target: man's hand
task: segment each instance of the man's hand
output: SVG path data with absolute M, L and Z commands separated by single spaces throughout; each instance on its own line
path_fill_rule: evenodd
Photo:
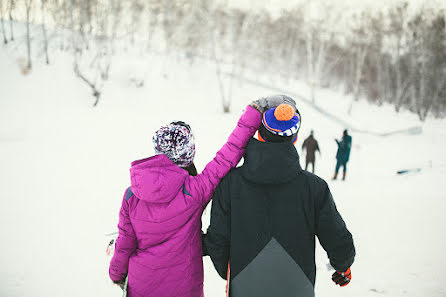
M 277 107 L 278 106 L 284 103 L 289 105 L 293 107 L 295 111 L 297 111 L 296 102 L 291 98 L 287 96 L 283 95 L 275 95 L 277 96 L 263 97 L 261 98 L 252 102 L 250 105 L 255 108 L 260 112 L 263 114 L 266 110 Z
M 332 275 L 332 279 L 336 284 L 341 286 L 342 287 L 348 285 L 350 282 L 352 277 L 351 276 L 351 271 L 349 267 L 345 272 L 341 272 L 337 271 Z

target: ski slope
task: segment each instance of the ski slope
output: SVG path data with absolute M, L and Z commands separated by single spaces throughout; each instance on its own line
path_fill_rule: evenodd
M 110 238 L 103 235 L 115 231 L 123 192 L 130 183 L 128 170 L 131 161 L 153 154 L 151 136 L 160 125 L 175 120 L 183 120 L 191 124 L 197 143 L 196 165 L 200 171 L 225 141 L 244 107 L 253 99 L 275 93 L 270 90 L 239 81 L 234 84 L 232 114 L 222 114 L 214 65 L 201 61 L 191 64 L 180 55 L 167 57 L 127 54 L 115 58 L 110 80 L 106 85 L 98 107 L 92 108 L 93 100 L 89 88 L 73 75 L 71 57 L 65 53 L 59 53 L 50 67 L 36 63 L 31 75 L 22 76 L 16 64 L 16 53 L 7 47 L 0 47 L 0 236 L 2 240 L 0 258 L 0 296 L 64 296 L 69 297 L 92 296 L 121 296 L 120 289 L 112 284 L 108 277 L 109 258 L 104 254 Z M 446 177 L 446 120 L 428 119 L 427 123 L 420 123 L 415 115 L 405 112 L 396 115 L 390 106 L 376 107 L 362 101 L 355 103 L 352 116 L 345 115 L 350 99 L 337 92 L 318 89 L 317 104 L 356 126 L 384 133 L 417 125 L 423 126 L 423 134 L 382 137 L 353 133 L 353 147 L 346 181 L 330 181 L 335 165 L 336 144 L 333 138 L 340 138 L 344 127 L 325 117 L 310 106 L 298 101 L 303 120 L 297 149 L 313 128 L 323 154 L 317 158 L 316 173 L 328 181 L 339 210 L 353 235 L 357 250 L 357 258 L 352 268 L 352 283 L 343 289 L 332 284 L 325 253 L 318 246 L 316 296 L 368 297 L 381 296 L 446 297 L 445 249 L 446 195 L 441 186 Z M 209 259 L 205 257 L 205 296 L 224 297 L 225 281 L 219 278 Z M 305 95 L 308 91 L 303 83 L 294 82 L 287 85 L 287 89 Z M 398 169 L 422 167 L 420 174 L 399 176 L 395 174 Z M 135 88 L 129 82 L 130 77 L 145 77 L 144 88 Z M 209 209 L 203 215 L 203 231 L 209 223 Z M 269 83 L 281 83 L 278 79 Z

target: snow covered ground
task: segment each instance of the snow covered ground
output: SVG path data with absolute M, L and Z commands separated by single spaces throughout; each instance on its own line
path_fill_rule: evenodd
M 190 123 L 196 136 L 197 148 L 196 164 L 200 171 L 225 141 L 245 105 L 258 97 L 275 93 L 268 89 L 241 82 L 234 84 L 232 114 L 221 114 L 219 90 L 213 65 L 202 62 L 193 65 L 175 57 L 123 55 L 115 59 L 110 80 L 106 85 L 99 106 L 92 109 L 93 99 L 88 88 L 73 74 L 71 60 L 66 53 L 53 57 L 54 64 L 50 66 L 36 64 L 30 76 L 22 76 L 16 64 L 17 55 L 8 47 L 0 47 L 0 233 L 0 296 L 120 296 L 120 291 L 108 278 L 108 258 L 105 251 L 109 238 L 103 235 L 115 231 L 123 192 L 129 184 L 128 170 L 130 161 L 152 155 L 151 134 L 162 124 L 175 120 L 183 120 Z M 441 184 L 446 180 L 446 120 L 429 119 L 426 123 L 420 123 L 415 115 L 409 113 L 395 114 L 390 106 L 375 107 L 365 102 L 355 103 L 352 116 L 345 115 L 350 98 L 332 91 L 319 90 L 318 104 L 355 126 L 378 132 L 386 132 L 419 125 L 424 127 L 421 135 L 399 134 L 385 138 L 352 132 L 353 146 L 347 181 L 331 181 L 335 163 L 336 144 L 333 138 L 340 138 L 344 126 L 326 118 L 307 104 L 297 101 L 304 120 L 297 148 L 313 128 L 323 154 L 317 159 L 316 173 L 328 181 L 339 209 L 354 237 L 357 250 L 357 258 L 352 268 L 353 282 L 345 288 L 336 287 L 331 281 L 325 253 L 318 246 L 316 296 L 347 297 L 388 296 L 435 297 L 446 296 L 446 258 L 445 254 L 446 196 Z M 225 282 L 218 277 L 209 259 L 205 257 L 205 295 L 215 297 L 224 296 Z M 128 80 L 133 75 L 146 77 L 146 85 L 141 89 L 130 86 Z M 419 174 L 397 176 L 397 169 L 423 167 Z M 307 95 L 306 86 L 296 82 L 285 87 L 291 91 Z M 202 218 L 204 231 L 209 223 L 209 209 Z

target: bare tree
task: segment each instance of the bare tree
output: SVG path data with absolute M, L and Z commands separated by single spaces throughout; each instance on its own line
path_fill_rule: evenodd
M 135 42 L 135 36 L 140 28 L 141 24 L 141 19 L 142 15 L 144 12 L 144 3 L 139 0 L 132 0 L 130 4 L 130 12 L 132 20 L 130 24 L 130 28 L 129 31 L 131 43 L 134 44 Z
M 96 4 L 96 0 L 85 0 L 85 11 L 84 16 L 85 14 L 86 22 L 88 27 L 87 32 L 88 34 L 92 34 L 93 30 L 93 16 L 94 12 L 93 11 Z
M 212 36 L 212 57 L 216 67 L 216 76 L 219 87 L 221 99 L 221 103 L 223 108 L 223 113 L 230 113 L 231 99 L 228 95 L 227 97 L 223 79 L 224 80 L 222 72 L 222 58 L 218 54 L 218 47 L 217 42 L 219 33 L 217 24 L 221 21 L 217 18 L 214 18 L 214 23 L 211 28 Z
M 74 64 L 74 68 L 73 69 L 75 74 L 85 83 L 90 87 L 92 91 L 92 95 L 96 98 L 93 107 L 96 107 L 99 102 L 99 100 L 101 96 L 101 92 L 96 82 L 89 78 L 79 70 L 79 61 L 81 55 L 82 55 L 78 50 L 75 54 Z
M 110 0 L 110 6 L 112 11 L 112 15 L 111 36 L 111 42 L 112 42 L 116 39 L 121 21 L 122 13 L 123 9 L 121 0 Z M 103 26 L 104 30 L 104 35 L 107 35 L 106 29 L 106 26 Z
M 150 1 L 148 4 L 148 20 L 147 41 L 147 49 L 148 51 L 151 47 L 151 43 L 156 27 L 158 24 L 158 20 L 161 10 L 161 5 L 160 1 Z
M 353 59 L 351 63 L 353 72 L 352 80 L 353 86 L 353 97 L 351 101 L 347 113 L 351 114 L 353 106 L 353 101 L 358 101 L 360 93 L 361 87 L 361 82 L 365 60 L 367 54 L 369 50 L 369 46 L 371 41 L 370 36 L 367 32 L 369 28 L 366 15 L 362 14 L 359 23 L 358 21 L 357 27 L 352 29 L 352 39 L 349 44 L 354 52 Z
M 324 77 L 342 58 L 338 56 L 330 56 L 330 46 L 336 42 L 334 38 L 336 31 L 335 33 L 333 25 L 340 16 L 338 13 L 332 13 L 332 9 L 327 6 L 323 10 L 331 13 L 320 14 L 320 19 L 310 18 L 305 21 L 306 25 L 305 32 L 306 56 L 308 81 L 310 88 L 310 97 L 313 104 L 317 103 L 315 94 L 316 88 L 320 87 Z M 311 14 L 311 12 L 314 8 L 312 2 L 310 2 L 307 7 L 306 14 Z
M 285 34 L 281 43 L 285 43 L 284 50 L 282 56 L 285 63 L 283 67 L 284 69 L 289 68 L 288 73 L 296 75 L 293 77 L 292 75 L 288 75 L 288 79 L 295 78 L 301 79 L 301 69 L 304 68 L 305 63 L 303 63 L 301 57 L 305 57 L 307 50 L 304 37 L 306 35 L 301 31 L 304 26 L 304 19 L 303 17 L 305 6 L 300 7 L 300 6 L 288 12 L 284 12 L 283 21 L 279 24 L 281 28 L 287 28 L 286 30 L 282 30 Z M 291 22 L 288 25 L 287 22 Z
M 75 7 L 76 3 L 71 0 L 71 7 L 84 11 L 79 14 L 81 17 L 76 18 L 71 9 L 70 18 L 71 27 L 78 30 L 73 30 L 72 39 L 74 47 L 74 62 L 73 69 L 75 74 L 79 78 L 90 88 L 95 99 L 93 106 L 97 106 L 100 100 L 105 81 L 108 80 L 111 66 L 114 41 L 117 36 L 119 27 L 122 8 L 120 1 L 114 0 L 110 0 L 110 6 L 105 6 L 93 5 L 92 26 L 93 35 L 91 37 L 85 30 L 89 25 L 89 18 L 86 16 L 85 9 L 89 10 L 88 6 L 82 5 Z M 77 26 L 73 25 L 77 22 Z M 91 1 L 90 5 L 94 4 Z
M 389 14 L 390 22 L 389 35 L 391 35 L 394 42 L 393 55 L 395 75 L 395 84 L 394 88 L 395 104 L 395 110 L 399 111 L 406 96 L 409 84 L 410 84 L 410 76 L 403 73 L 404 59 L 405 55 L 403 46 L 403 42 L 405 37 L 405 33 L 407 29 L 408 15 L 408 2 L 398 4 L 394 7 L 390 9 Z
M 7 44 L 8 42 L 6 36 L 5 28 L 4 23 L 4 13 L 5 13 L 3 0 L 0 0 L 0 23 L 2 31 L 4 44 Z
M 48 0 L 40 0 L 41 4 L 41 11 L 42 25 L 41 23 L 43 38 L 44 36 L 44 49 L 46 61 L 46 63 L 48 66 L 50 62 L 49 61 L 48 46 L 48 42 L 47 31 L 45 25 L 45 21 L 46 7 Z
M 62 50 L 72 49 L 74 54 L 74 73 L 91 88 L 98 104 L 101 92 L 110 72 L 114 50 L 125 37 L 133 43 L 137 39 L 147 40 L 147 50 L 164 47 L 166 57 L 164 61 L 169 61 L 168 54 L 175 53 L 178 58 L 187 58 L 192 62 L 195 57 L 209 59 L 215 62 L 215 70 L 224 113 L 230 110 L 234 78 L 241 75 L 269 75 L 281 84 L 284 80 L 299 79 L 308 81 L 310 98 L 314 105 L 317 99 L 317 89 L 324 87 L 345 87 L 345 92 L 352 95 L 349 111 L 360 95 L 379 105 L 385 102 L 393 104 L 396 111 L 405 108 L 417 113 L 420 119 L 424 120 L 430 115 L 446 115 L 446 46 L 445 11 L 440 9 L 411 10 L 409 4 L 403 3 L 383 8 L 379 12 L 361 11 L 355 22 L 350 16 L 340 18 L 349 12 L 333 8 L 321 1 L 307 1 L 295 8 L 275 18 L 265 11 L 243 11 L 228 7 L 225 0 L 218 5 L 206 0 L 133 0 L 129 1 L 111 0 L 20 0 L 0 0 L 0 28 L 4 44 L 8 42 L 6 21 L 9 12 L 10 40 L 14 40 L 13 23 L 13 14 L 26 13 L 26 44 L 28 59 L 28 69 L 32 67 L 32 46 L 43 45 L 46 63 L 50 62 L 51 51 L 49 45 L 50 37 L 55 36 L 54 45 L 58 41 Z M 31 25 L 36 7 L 41 18 L 42 38 L 32 39 Z M 54 33 L 49 35 L 50 21 L 54 20 Z M 350 19 L 348 23 L 339 23 L 343 19 Z M 152 43 L 156 34 L 157 45 Z
M 109 43 L 108 40 L 103 37 L 95 37 L 94 43 L 92 45 L 88 50 L 88 52 L 84 52 L 84 47 L 80 46 L 75 49 L 74 56 L 74 65 L 73 69 L 76 76 L 82 80 L 91 90 L 95 100 L 93 107 L 97 106 L 100 100 L 105 81 L 108 80 L 111 63 L 111 51 L 108 47 Z
M 14 41 L 14 35 L 13 24 L 14 18 L 13 20 L 13 15 L 12 13 L 15 8 L 16 4 L 16 0 L 9 0 L 8 5 L 9 22 L 10 26 L 10 40 L 13 41 Z
M 32 67 L 31 52 L 31 43 L 30 28 L 31 16 L 31 12 L 33 1 L 34 0 L 25 0 L 26 14 L 26 34 L 27 54 L 27 59 L 28 57 L 27 65 L 28 69 L 31 69 Z
M 411 91 L 413 105 L 420 119 L 424 121 L 431 110 L 437 103 L 441 94 L 446 86 L 446 75 L 445 71 L 446 67 L 445 20 L 444 14 L 435 14 L 433 11 L 427 10 L 425 11 L 420 11 L 414 18 L 409 25 L 413 32 L 412 53 L 413 51 L 412 60 L 413 70 L 412 93 Z

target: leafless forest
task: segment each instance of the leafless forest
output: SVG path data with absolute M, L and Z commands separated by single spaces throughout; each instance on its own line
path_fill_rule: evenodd
M 154 51 L 168 53 L 179 52 L 191 59 L 197 57 L 216 61 L 218 76 L 222 74 L 221 65 L 229 65 L 233 74 L 242 75 L 246 72 L 261 72 L 287 81 L 297 79 L 307 81 L 311 91 L 307 96 L 317 104 L 317 90 L 321 88 L 333 88 L 352 95 L 352 101 L 364 98 L 377 104 L 391 103 L 397 112 L 406 108 L 418 114 L 420 120 L 425 120 L 427 116 L 445 117 L 446 113 L 446 34 L 444 10 L 424 7 L 414 10 L 406 2 L 385 7 L 378 11 L 364 9 L 352 12 L 333 8 L 334 4 L 304 3 L 274 18 L 265 11 L 244 11 L 204 0 L 127 0 L 0 0 L 0 40 L 6 44 L 19 42 L 14 30 L 20 21 L 26 24 L 26 32 L 22 41 L 27 47 L 27 68 L 31 70 L 33 59 L 41 58 L 47 63 L 51 63 L 51 55 L 55 50 L 68 51 L 73 54 L 73 71 L 91 88 L 98 104 L 102 85 L 108 78 L 117 43 L 140 47 L 149 52 Z M 223 97 L 224 111 L 229 111 L 230 102 Z M 37 56 L 33 51 L 43 53 Z

